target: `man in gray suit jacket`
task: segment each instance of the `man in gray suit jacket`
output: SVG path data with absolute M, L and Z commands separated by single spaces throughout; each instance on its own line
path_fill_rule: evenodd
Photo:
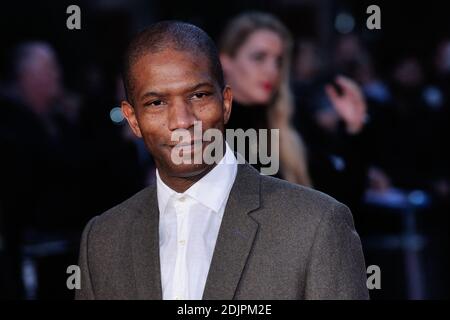
M 211 39 L 200 29 L 189 24 L 168 21 L 155 24 L 138 34 L 131 43 L 126 55 L 124 77 L 128 101 L 122 102 L 122 109 L 133 132 L 143 140 L 155 159 L 158 180 L 129 199 L 90 221 L 84 231 L 80 247 L 81 287 L 76 293 L 76 299 L 345 299 L 367 299 L 366 272 L 360 240 L 354 228 L 352 216 L 348 208 L 325 194 L 278 179 L 262 175 L 248 164 L 237 164 L 225 143 L 225 154 L 219 164 L 195 163 L 173 163 L 173 151 L 180 151 L 180 146 L 174 143 L 172 133 L 178 129 L 192 130 L 195 121 L 201 121 L 204 129 L 216 129 L 222 132 L 231 112 L 232 98 L 231 89 L 225 85 L 217 53 Z M 209 142 L 202 141 L 198 150 L 197 141 L 188 141 L 193 153 L 205 150 Z M 233 160 L 229 167 L 224 163 L 227 158 Z

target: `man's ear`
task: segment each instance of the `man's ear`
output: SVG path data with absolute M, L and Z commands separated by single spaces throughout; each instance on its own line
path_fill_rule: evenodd
M 231 87 L 227 85 L 226 85 L 223 91 L 223 102 L 224 120 L 224 124 L 227 124 L 229 120 L 231 114 L 232 104 L 232 99 L 233 99 Z
M 122 112 L 127 120 L 127 121 L 133 132 L 137 137 L 142 138 L 142 136 L 136 116 L 135 110 L 134 109 L 132 105 L 127 101 L 123 101 L 122 100 L 121 105 Z

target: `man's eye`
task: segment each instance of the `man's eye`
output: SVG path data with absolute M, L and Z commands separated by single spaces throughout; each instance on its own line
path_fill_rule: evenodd
M 201 92 L 197 93 L 196 93 L 192 95 L 192 99 L 201 99 L 205 97 L 210 95 L 209 93 Z
M 144 106 L 151 107 L 159 106 L 163 104 L 163 101 L 159 100 L 155 100 L 155 101 L 148 102 L 144 104 Z

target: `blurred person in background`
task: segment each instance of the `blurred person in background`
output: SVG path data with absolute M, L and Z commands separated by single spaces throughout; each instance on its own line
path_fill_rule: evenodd
M 290 124 L 294 108 L 289 80 L 292 41 L 288 30 L 279 20 L 270 14 L 255 12 L 241 14 L 230 21 L 223 32 L 219 43 L 220 57 L 227 83 L 232 87 L 234 93 L 233 106 L 233 111 L 227 128 L 238 129 L 279 129 L 279 148 L 280 172 L 277 176 L 292 182 L 308 186 L 312 184 L 307 168 L 306 151 L 301 137 Z M 258 163 L 254 166 L 258 168 L 262 165 Z M 272 147 L 272 152 L 277 149 Z M 249 158 L 248 153 L 245 158 Z
M 314 188 L 327 193 L 347 204 L 355 213 L 355 220 L 358 225 L 360 208 L 367 180 L 368 156 L 369 145 L 367 140 L 368 116 L 367 105 L 362 90 L 354 80 L 335 71 L 326 71 L 325 63 L 320 51 L 314 41 L 305 39 L 297 43 L 294 64 L 294 89 L 297 107 L 295 115 L 295 123 L 297 130 L 303 135 L 308 150 L 309 158 L 308 163 Z
M 1 172 L 0 193 L 4 228 L 4 245 L 7 258 L 12 267 L 8 287 L 12 289 L 6 293 L 9 297 L 18 298 L 22 297 L 21 261 L 25 246 L 63 240 L 70 241 L 70 233 L 74 232 L 73 239 L 77 238 L 76 228 L 80 228 L 78 217 L 78 195 L 79 155 L 77 129 L 77 105 L 75 100 L 66 94 L 63 87 L 61 70 L 53 48 L 45 42 L 25 42 L 15 47 L 8 63 L 10 67 L 8 81 L 3 84 L 0 102 L 2 116 L 0 122 Z M 62 268 L 59 262 L 51 265 L 58 269 L 47 266 L 44 258 L 36 262 L 36 271 L 41 291 L 33 293 L 40 297 L 64 292 L 64 272 L 55 275 L 54 271 Z M 52 277 L 62 280 L 59 289 L 45 287 L 46 283 L 52 285 L 55 281 L 46 281 Z
M 14 49 L 12 59 L 12 80 L 4 94 L 2 100 L 5 115 L 2 125 L 4 132 L 4 143 L 10 143 L 5 153 L 5 157 L 15 157 L 15 165 L 4 173 L 12 177 L 10 183 L 17 183 L 19 192 L 31 189 L 29 204 L 33 212 L 26 212 L 33 221 L 33 225 L 52 226 L 56 228 L 67 223 L 68 215 L 60 215 L 61 205 L 68 202 L 67 196 L 75 191 L 76 183 L 77 157 L 79 153 L 77 147 L 77 108 L 76 101 L 71 98 L 63 88 L 61 70 L 54 51 L 49 44 L 42 42 L 27 42 L 19 45 Z M 24 176 L 24 180 L 17 179 L 16 173 Z
M 395 187 L 408 190 L 419 189 L 429 189 L 433 179 L 435 153 L 440 147 L 438 143 L 440 139 L 437 135 L 436 126 L 439 122 L 439 109 L 436 105 L 433 96 L 434 89 L 429 86 L 424 70 L 419 58 L 413 54 L 409 54 L 398 58 L 390 74 L 390 89 L 392 96 L 392 101 L 389 113 L 389 118 L 385 118 L 384 124 L 385 128 L 385 138 L 381 147 L 377 152 L 380 162 L 380 166 L 389 178 L 391 184 Z

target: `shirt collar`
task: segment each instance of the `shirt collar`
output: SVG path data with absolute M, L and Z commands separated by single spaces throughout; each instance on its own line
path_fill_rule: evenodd
M 237 173 L 237 161 L 232 151 L 226 142 L 226 148 L 225 155 L 215 167 L 203 177 L 183 193 L 179 193 L 172 189 L 163 182 L 159 175 L 158 169 L 156 170 L 157 182 L 157 189 L 158 205 L 160 213 L 164 213 L 171 196 L 181 197 L 182 195 L 186 195 L 192 198 L 198 202 L 216 212 L 220 212 L 221 207 L 228 198 Z

